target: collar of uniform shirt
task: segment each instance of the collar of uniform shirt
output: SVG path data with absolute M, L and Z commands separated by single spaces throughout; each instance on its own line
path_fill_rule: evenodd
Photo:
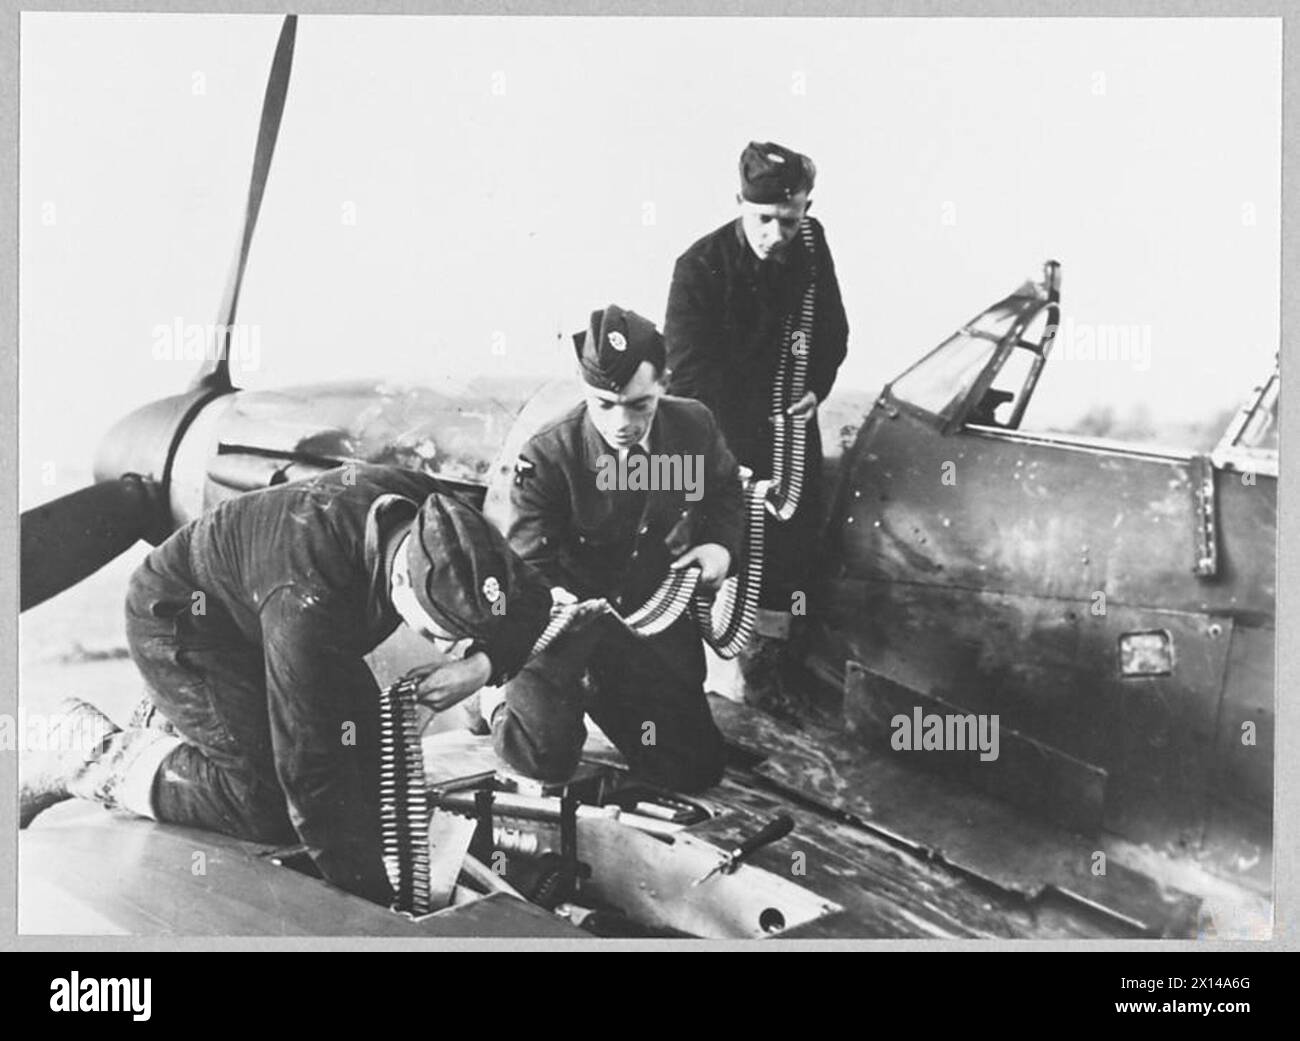
M 635 447 L 640 447 L 648 456 L 649 452 L 650 431 L 648 428 L 646 434 L 637 442 Z M 616 448 L 619 456 L 620 462 L 624 461 L 633 446 Z

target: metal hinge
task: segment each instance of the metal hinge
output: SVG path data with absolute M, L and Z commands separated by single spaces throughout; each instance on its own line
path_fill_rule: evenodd
M 1204 455 L 1196 455 L 1189 461 L 1189 478 L 1191 482 L 1193 499 L 1194 553 L 1193 574 L 1200 578 L 1212 578 L 1218 575 L 1218 538 L 1215 478 L 1215 469 L 1209 457 Z

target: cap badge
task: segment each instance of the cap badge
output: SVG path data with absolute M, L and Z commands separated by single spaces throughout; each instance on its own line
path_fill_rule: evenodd
M 608 334 L 609 345 L 615 350 L 621 352 L 625 351 L 627 347 L 627 340 L 621 332 L 613 331 Z
M 489 603 L 494 603 L 501 597 L 501 589 L 498 581 L 494 576 L 489 576 L 483 584 L 482 589 L 483 594 Z

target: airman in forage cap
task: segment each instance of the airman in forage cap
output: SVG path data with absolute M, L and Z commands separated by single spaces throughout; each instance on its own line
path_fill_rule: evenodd
M 698 402 L 663 395 L 664 343 L 651 321 L 612 304 L 591 314 L 588 328 L 573 337 L 586 400 L 528 440 L 515 465 L 508 536 L 512 548 L 546 577 L 559 600 L 603 598 L 624 616 L 643 606 L 673 568 L 698 567 L 705 587 L 719 587 L 738 559 L 743 527 L 743 501 L 737 466 L 710 411 Z M 716 783 L 723 769 L 723 743 L 706 702 L 702 640 L 689 612 L 662 633 L 644 638 L 609 619 L 563 637 L 528 663 L 494 698 L 480 697 L 499 754 L 517 770 L 545 781 L 564 780 L 574 772 L 585 737 L 584 714 L 588 712 L 642 778 L 677 790 L 697 791 Z

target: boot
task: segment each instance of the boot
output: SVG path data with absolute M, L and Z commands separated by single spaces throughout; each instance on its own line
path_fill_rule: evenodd
M 754 635 L 738 658 L 744 689 L 744 703 L 792 725 L 799 726 L 798 704 L 784 682 L 788 652 L 788 642 L 777 637 Z
M 791 617 L 781 612 L 760 609 L 753 636 L 737 658 L 743 683 L 743 699 L 745 703 L 787 723 L 797 726 L 799 722 L 797 706 L 787 687 L 786 679 Z
M 760 609 L 753 637 L 737 659 L 744 685 L 744 702 L 797 728 L 808 722 L 822 722 L 822 714 L 812 699 L 814 680 L 803 663 L 808 649 L 806 620 L 786 613 Z
M 26 828 L 36 816 L 49 807 L 72 797 L 88 785 L 94 787 L 93 775 L 113 737 L 121 731 L 110 719 L 89 703 L 76 699 L 69 699 L 61 704 L 59 713 L 49 721 L 46 731 L 46 750 L 26 750 L 21 754 L 19 784 L 20 806 L 19 829 Z

